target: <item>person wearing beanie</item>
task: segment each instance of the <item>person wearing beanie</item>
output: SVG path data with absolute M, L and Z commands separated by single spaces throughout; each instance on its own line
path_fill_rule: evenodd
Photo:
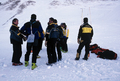
M 78 35 L 77 41 L 79 45 L 77 51 L 76 57 L 75 60 L 79 60 L 81 53 L 82 48 L 85 46 L 85 54 L 83 60 L 87 60 L 89 55 L 89 46 L 91 42 L 93 35 L 93 29 L 91 25 L 89 24 L 88 23 L 88 19 L 86 16 L 83 20 L 84 22 L 80 27 Z
M 25 66 L 26 68 L 29 64 L 29 58 L 31 51 L 32 47 L 33 48 L 32 61 L 32 70 L 36 68 L 37 67 L 36 62 L 37 57 L 38 53 L 38 43 L 40 36 L 39 35 L 40 33 L 42 40 L 44 38 L 43 31 L 43 29 L 40 22 L 38 21 L 36 21 L 36 16 L 37 15 L 33 14 L 32 13 L 30 21 L 25 23 L 21 29 L 20 31 L 23 33 L 27 36 L 27 51 L 25 55 Z
M 30 22 L 32 22 L 36 21 L 36 16 L 37 15 L 33 14 L 32 13 Z

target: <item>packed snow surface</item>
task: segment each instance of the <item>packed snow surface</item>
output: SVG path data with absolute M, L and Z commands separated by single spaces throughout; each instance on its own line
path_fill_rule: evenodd
M 120 81 L 120 58 L 119 60 L 120 52 L 120 42 L 119 44 L 120 36 L 120 31 L 119 33 L 120 27 L 119 25 L 120 21 L 120 1 L 118 0 L 64 0 L 30 0 L 19 0 L 0 0 L 1 3 L 0 8 L 0 62 L 0 81 Z M 41 22 L 43 29 L 45 30 L 47 26 L 47 23 L 50 17 L 53 17 L 58 20 L 58 24 L 64 22 L 66 23 L 69 30 L 68 48 L 68 52 L 66 53 L 62 53 L 62 60 L 56 63 L 51 66 L 47 66 L 46 63 L 48 59 L 47 60 L 47 55 L 46 48 L 43 41 L 43 45 L 42 49 L 39 54 L 42 57 L 39 59 L 37 59 L 37 63 L 36 63 L 38 67 L 33 70 L 31 70 L 31 58 L 32 54 L 31 54 L 29 63 L 30 63 L 28 67 L 23 66 L 25 65 L 19 66 L 12 66 L 12 61 L 11 63 L 12 55 L 13 51 L 12 46 L 10 43 L 10 34 L 9 30 L 12 24 L 12 19 L 14 18 L 18 18 L 19 20 L 19 27 L 21 28 L 24 24 L 26 22 L 30 20 L 30 17 L 33 13 L 37 15 L 37 19 Z M 98 58 L 97 57 L 94 53 L 90 53 L 90 58 L 86 61 L 81 59 L 83 58 L 85 53 L 85 49 L 83 48 L 81 55 L 81 57 L 79 61 L 74 60 L 76 56 L 76 51 L 78 47 L 77 40 L 78 31 L 84 17 L 88 17 L 89 18 L 89 22 L 92 26 L 94 31 L 93 39 L 91 44 L 98 44 L 100 47 L 108 49 L 113 51 L 117 53 L 119 57 L 115 60 L 110 60 Z M 22 46 L 22 53 L 21 62 L 25 63 L 24 62 L 24 56 L 26 52 L 26 42 L 24 42 Z M 18 4 L 14 5 L 12 4 L 16 2 Z

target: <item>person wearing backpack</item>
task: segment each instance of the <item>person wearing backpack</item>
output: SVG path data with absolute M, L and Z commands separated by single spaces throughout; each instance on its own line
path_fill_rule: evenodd
M 42 34 L 43 30 L 42 27 L 39 21 L 36 21 L 36 15 L 34 14 L 31 15 L 31 20 L 30 21 L 25 23 L 23 27 L 21 28 L 21 32 L 25 34 L 27 37 L 27 51 L 25 55 L 25 66 L 26 68 L 29 64 L 29 57 L 31 52 L 31 48 L 33 48 L 32 61 L 32 70 L 36 68 L 37 67 L 36 62 L 37 57 L 38 53 L 38 42 L 40 37 L 39 36 L 39 32 L 41 35 L 42 40 L 44 37 L 43 32 Z
M 88 59 L 89 51 L 89 46 L 91 42 L 93 35 L 93 30 L 92 26 L 88 24 L 88 19 L 86 16 L 83 20 L 84 22 L 80 27 L 78 35 L 78 39 L 77 37 L 78 40 L 77 41 L 79 45 L 77 51 L 76 57 L 75 60 L 79 60 L 81 53 L 82 48 L 85 46 L 85 54 L 83 60 L 87 60 Z
M 61 44 L 61 40 L 63 37 L 63 31 L 61 27 L 62 26 L 58 26 L 56 27 L 58 31 L 58 35 L 57 39 L 56 44 L 55 44 L 57 48 L 57 52 L 58 56 L 57 60 L 60 61 L 62 60 L 62 53 L 60 48 Z M 57 26 L 57 21 L 58 20 L 54 19 L 54 22 Z
M 20 59 L 22 55 L 22 49 L 21 44 L 23 44 L 22 38 L 23 39 L 25 40 L 23 41 L 26 41 L 26 37 L 19 31 L 18 23 L 18 19 L 16 18 L 15 17 L 12 21 L 12 25 L 10 29 L 10 41 L 13 46 L 13 52 L 12 61 L 12 65 L 16 66 L 19 65 L 23 65 L 22 61 L 21 63 L 20 60 Z

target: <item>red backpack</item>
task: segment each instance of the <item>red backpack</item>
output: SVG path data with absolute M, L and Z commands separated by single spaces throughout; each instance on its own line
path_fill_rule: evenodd
M 89 47 L 89 51 L 90 49 L 91 53 L 96 53 L 94 54 L 99 55 L 97 57 L 105 59 L 116 59 L 117 58 L 117 54 L 115 52 L 111 51 L 108 49 L 101 48 L 96 44 L 91 45 Z

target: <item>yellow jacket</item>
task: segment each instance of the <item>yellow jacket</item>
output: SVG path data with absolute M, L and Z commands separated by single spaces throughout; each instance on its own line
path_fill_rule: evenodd
M 41 37 L 40 31 L 39 33 L 38 31 L 39 37 Z M 43 29 L 43 32 L 42 32 L 45 37 L 45 33 Z
M 69 29 L 66 28 L 65 30 L 63 27 L 61 27 L 63 31 L 63 35 L 67 37 L 69 37 Z

